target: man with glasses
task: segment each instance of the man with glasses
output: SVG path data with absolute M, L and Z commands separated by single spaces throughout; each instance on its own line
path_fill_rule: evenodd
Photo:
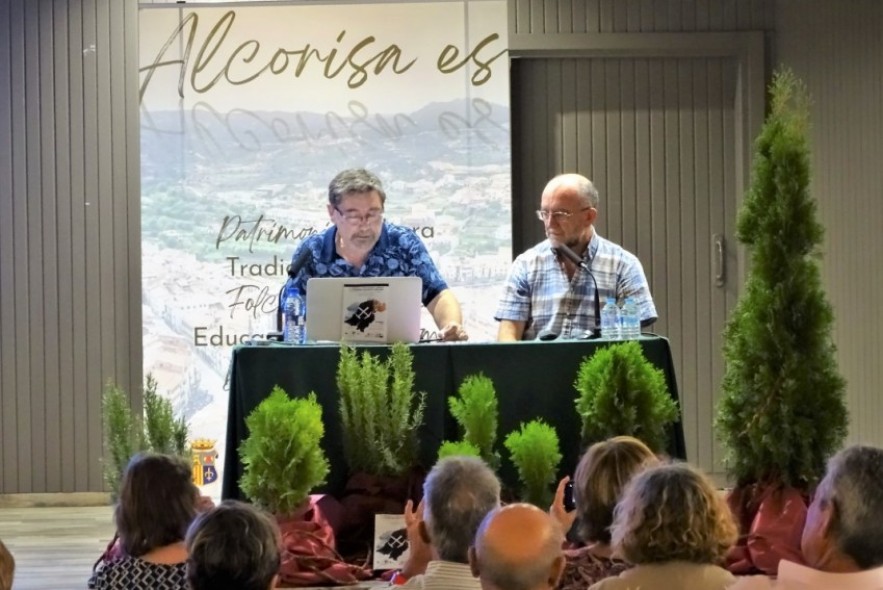
M 596 283 L 601 304 L 609 297 L 615 297 L 620 304 L 630 296 L 637 307 L 642 326 L 650 325 L 658 318 L 642 266 L 637 257 L 612 242 L 601 237 L 593 227 L 598 215 L 599 195 L 592 182 L 580 174 L 562 174 L 549 181 L 543 192 L 537 216 L 544 226 L 547 239 L 519 255 L 513 263 L 495 317 L 499 322 L 498 341 L 530 340 L 546 334 L 562 338 L 579 338 L 596 326 L 594 302 Z M 566 246 L 582 259 L 582 266 L 561 253 L 560 246 Z
M 333 226 L 304 240 L 293 255 L 292 261 L 300 259 L 305 249 L 310 252 L 295 278 L 298 288 L 305 293 L 307 279 L 314 277 L 342 277 L 419 276 L 422 280 L 422 300 L 440 330 L 443 340 L 466 340 L 468 336 L 462 326 L 462 316 L 459 302 L 438 271 L 423 243 L 413 230 L 383 220 L 383 215 L 386 196 L 379 178 L 365 169 L 347 169 L 337 174 L 329 185 L 329 201 L 327 208 Z

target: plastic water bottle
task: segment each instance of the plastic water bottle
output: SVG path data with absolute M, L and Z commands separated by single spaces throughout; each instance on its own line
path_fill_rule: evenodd
M 285 291 L 283 302 L 284 319 L 283 338 L 285 342 L 296 344 L 301 344 L 305 342 L 306 305 L 304 299 L 297 287 L 293 284 L 289 284 Z
M 603 338 L 615 340 L 620 338 L 620 311 L 617 305 L 614 297 L 607 297 L 606 302 L 601 311 L 601 334 Z
M 640 319 L 637 306 L 631 297 L 626 297 L 623 304 L 620 314 L 620 324 L 621 338 L 625 340 L 630 340 L 639 338 L 641 332 Z

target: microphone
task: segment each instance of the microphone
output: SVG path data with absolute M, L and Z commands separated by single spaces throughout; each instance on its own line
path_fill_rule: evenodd
M 601 336 L 600 323 L 600 297 L 597 282 L 589 266 L 585 263 L 581 257 L 565 244 L 561 244 L 552 248 L 553 252 L 562 255 L 587 272 L 593 283 L 594 287 L 594 326 L 591 332 L 590 338 L 598 338 Z
M 303 247 L 297 256 L 287 268 L 288 279 L 283 285 L 279 292 L 277 300 L 276 328 L 278 333 L 282 333 L 283 308 L 282 301 L 284 293 L 289 284 L 293 280 L 308 261 L 311 253 L 308 247 Z

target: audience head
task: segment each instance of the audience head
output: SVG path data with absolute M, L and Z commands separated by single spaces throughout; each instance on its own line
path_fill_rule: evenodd
M 483 590 L 539 590 L 555 588 L 564 568 L 564 558 L 562 550 L 563 533 L 557 522 L 547 513 L 532 505 L 519 503 L 492 510 L 483 520 L 476 535 L 474 547 L 469 550 L 469 560 L 473 575 L 479 577 Z
M 187 562 L 187 575 L 192 590 L 267 590 L 275 587 L 280 566 L 280 540 L 278 527 L 266 514 L 248 504 L 227 499 L 217 507 L 199 515 L 187 531 L 186 544 L 189 556 Z
M 13 557 L 4 544 L 0 540 L 0 590 L 11 590 L 13 581 L 15 561 Z
M 883 512 L 883 449 L 866 446 L 854 446 L 842 450 L 829 460 L 827 473 L 818 487 L 808 512 L 801 544 L 804 558 L 811 567 L 826 571 L 846 571 L 863 570 L 883 566 L 883 531 L 878 520 Z
M 329 185 L 329 204 L 332 206 L 339 206 L 346 195 L 353 193 L 365 193 L 376 192 L 380 199 L 381 207 L 385 204 L 386 197 L 381 180 L 374 173 L 362 168 L 357 169 L 347 169 L 340 172 L 333 178 Z
M 705 475 L 685 464 L 672 464 L 652 467 L 636 475 L 628 485 L 615 511 L 612 529 L 612 544 L 626 560 L 634 564 L 660 563 L 678 560 L 701 564 L 715 564 L 723 560 L 726 553 L 737 539 L 737 529 L 729 509 L 724 500 Z
M 584 542 L 610 544 L 610 529 L 613 519 L 614 509 L 625 487 L 635 474 L 644 469 L 657 463 L 657 458 L 643 442 L 630 436 L 619 436 L 592 445 L 583 455 L 574 473 L 573 494 L 580 536 Z
M 134 557 L 141 556 L 155 549 L 183 540 L 187 529 L 196 514 L 196 507 L 199 496 L 198 489 L 192 482 L 191 469 L 184 461 L 176 457 L 154 454 L 138 454 L 131 459 L 123 474 L 114 516 L 122 547 L 127 554 Z
M 431 545 L 438 559 L 445 561 L 468 563 L 468 552 L 482 519 L 492 510 L 499 506 L 500 484 L 495 474 L 482 460 L 475 457 L 455 456 L 440 460 L 429 473 L 424 484 L 424 510 L 421 533 Z

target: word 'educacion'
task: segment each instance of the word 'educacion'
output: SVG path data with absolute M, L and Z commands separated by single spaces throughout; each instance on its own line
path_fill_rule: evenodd
M 349 73 L 346 79 L 348 88 L 358 88 L 368 80 L 371 74 L 380 75 L 388 68 L 395 74 L 404 74 L 416 63 L 416 58 L 407 61 L 401 48 L 394 43 L 381 48 L 374 36 L 368 36 L 356 42 L 345 52 L 335 47 L 324 52 L 308 43 L 298 48 L 277 48 L 268 59 L 267 51 L 262 56 L 259 40 L 251 39 L 231 48 L 225 47 L 225 41 L 236 19 L 236 11 L 230 10 L 223 15 L 211 29 L 191 62 L 199 20 L 197 13 L 190 12 L 173 31 L 150 64 L 141 68 L 140 72 L 145 73 L 141 86 L 139 99 L 143 97 L 153 75 L 159 68 L 179 66 L 178 96 L 184 99 L 184 88 L 188 70 L 190 86 L 198 95 L 207 92 L 222 80 L 234 86 L 246 84 L 268 73 L 276 76 L 292 68 L 295 77 L 299 77 L 311 62 L 321 63 L 323 77 L 333 79 L 344 73 Z M 462 56 L 459 48 L 449 43 L 440 52 L 436 66 L 442 74 L 451 74 L 470 64 L 477 67 L 471 78 L 473 85 L 480 86 L 492 77 L 491 63 L 506 53 L 505 49 L 491 55 L 487 55 L 488 47 L 499 39 L 499 34 L 493 33 L 478 42 L 472 50 Z M 188 28 L 182 59 L 166 59 L 166 53 L 176 40 Z M 346 33 L 343 29 L 335 40 L 338 46 L 342 43 Z

